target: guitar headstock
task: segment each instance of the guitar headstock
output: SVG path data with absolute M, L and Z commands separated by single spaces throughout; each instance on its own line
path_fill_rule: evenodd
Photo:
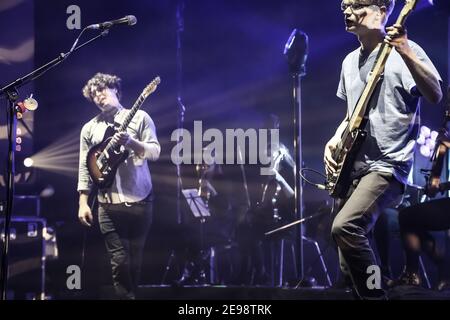
M 406 19 L 409 15 L 414 9 L 419 1 L 420 0 L 405 0 L 405 3 L 402 9 L 396 22 L 396 24 L 399 24 L 403 25 Z
M 405 0 L 405 4 L 402 10 L 402 14 L 407 15 L 413 11 L 416 6 L 416 4 L 420 1 L 418 0 Z
M 161 80 L 159 76 L 156 76 L 151 82 L 151 83 L 146 86 L 142 93 L 142 97 L 145 98 L 149 96 L 151 94 L 156 90 L 158 85 L 160 84 Z

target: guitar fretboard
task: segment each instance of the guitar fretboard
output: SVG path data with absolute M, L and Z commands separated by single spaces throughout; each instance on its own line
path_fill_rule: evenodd
M 121 126 L 119 127 L 118 132 L 122 132 L 126 130 L 129 124 L 133 118 L 136 113 L 140 108 L 144 102 L 146 98 L 142 93 L 138 98 L 133 106 L 125 118 Z M 106 152 L 108 152 L 112 149 L 116 148 L 117 146 L 116 144 L 112 142 L 112 139 L 108 144 L 105 149 Z
M 125 131 L 131 121 L 136 113 L 140 108 L 144 102 L 145 101 L 145 97 L 141 94 L 130 111 L 129 112 L 121 126 L 120 125 L 119 131 Z

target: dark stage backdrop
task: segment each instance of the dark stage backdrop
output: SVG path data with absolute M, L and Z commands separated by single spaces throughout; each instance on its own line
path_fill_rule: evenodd
M 130 14 L 137 16 L 137 23 L 134 27 L 119 26 L 112 28 L 109 35 L 76 52 L 65 62 L 35 81 L 35 95 L 39 98 L 40 108 L 35 115 L 34 151 L 46 154 L 46 150 L 58 150 L 58 146 L 70 147 L 68 153 L 72 160 L 62 163 L 69 168 L 55 168 L 38 172 L 43 185 L 51 184 L 55 191 L 54 197 L 43 199 L 42 214 L 57 227 L 60 235 L 63 259 L 55 269 L 55 276 L 64 284 L 65 265 L 80 263 L 84 231 L 77 224 L 76 168 L 69 166 L 77 161 L 77 137 L 83 124 L 97 113 L 96 107 L 85 101 L 81 94 L 81 89 L 86 81 L 97 72 L 115 73 L 123 79 L 123 104 L 130 107 L 145 85 L 157 74 L 163 79 L 160 87 L 145 103 L 144 108 L 154 119 L 162 146 L 161 160 L 151 165 L 156 196 L 155 220 L 149 240 L 143 282 L 156 284 L 160 282 L 171 249 L 177 237 L 175 206 L 176 193 L 176 170 L 170 159 L 172 145 L 170 135 L 177 125 L 178 108 L 177 99 L 177 28 L 182 27 L 182 97 L 186 109 L 185 128 L 192 128 L 193 120 L 203 120 L 203 128 L 258 128 L 263 126 L 271 113 L 277 115 L 281 121 L 280 139 L 292 152 L 293 130 L 292 121 L 291 80 L 282 51 L 293 28 L 299 28 L 308 34 L 310 48 L 307 63 L 307 73 L 302 82 L 303 114 L 302 118 L 304 166 L 322 171 L 323 148 L 344 115 L 345 105 L 335 97 L 341 62 L 346 54 L 358 46 L 355 37 L 345 32 L 339 1 L 327 1 L 321 5 L 311 0 L 262 1 L 214 0 L 186 0 L 181 20 L 177 18 L 177 1 L 96 1 L 40 0 L 34 2 L 35 26 L 35 65 L 39 66 L 69 49 L 80 30 L 69 30 L 66 23 L 70 15 L 66 11 L 69 6 L 75 4 L 81 9 L 81 26 L 126 16 Z M 408 21 L 408 35 L 425 49 L 445 80 L 448 76 L 448 17 L 430 6 L 414 13 Z M 91 254 L 85 263 L 91 266 L 92 282 L 109 283 L 106 261 L 98 257 L 105 253 L 96 231 L 88 231 L 87 237 Z M 312 214 L 318 203 L 329 199 L 325 192 L 305 186 L 306 214 Z M 423 104 L 423 122 L 433 127 L 439 124 L 443 107 Z M 257 189 L 260 181 L 250 178 L 251 188 Z M 97 34 L 94 30 L 85 33 L 81 41 Z M 194 172 L 187 165 L 182 171 L 187 177 Z M 258 194 L 252 196 L 252 202 L 256 201 Z
M 33 69 L 34 63 L 34 5 L 33 1 L 8 1 L 10 2 L 0 3 L 0 28 L 2 31 L 0 34 L 0 89 L 17 78 L 22 77 Z M 23 122 L 18 122 L 17 126 L 18 130 L 17 138 L 20 138 L 17 143 L 17 148 L 16 157 L 18 165 L 16 167 L 18 192 L 22 191 L 21 189 L 32 182 L 34 177 L 32 170 L 24 168 L 21 164 L 26 157 L 32 155 L 33 149 L 33 144 L 32 133 L 34 124 L 33 113 L 28 112 L 24 114 Z M 6 120 L 6 100 L 3 95 L 0 100 L 0 201 L 6 199 L 5 189 L 7 154 L 8 146 Z M 21 102 L 33 92 L 33 83 L 18 88 Z M 27 188 L 26 192 L 31 192 L 30 188 Z M 26 127 L 30 128 L 30 132 L 27 131 Z

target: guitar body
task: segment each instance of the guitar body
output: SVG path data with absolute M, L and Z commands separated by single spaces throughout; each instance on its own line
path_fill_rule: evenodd
M 104 189 L 108 188 L 113 184 L 118 167 L 129 155 L 129 150 L 120 151 L 120 149 L 114 148 L 110 148 L 108 152 L 107 146 L 116 132 L 112 127 L 108 127 L 104 135 L 102 142 L 89 149 L 87 156 L 87 168 L 94 184 L 100 189 Z
M 357 155 L 367 135 L 367 132 L 363 130 L 357 129 L 349 134 L 346 139 L 342 141 L 342 145 L 337 147 L 333 155 L 333 159 L 335 159 L 339 166 L 337 171 L 334 174 L 327 177 L 327 186 L 330 196 L 337 198 L 345 198 L 351 184 L 350 174 L 352 170 L 352 166 Z

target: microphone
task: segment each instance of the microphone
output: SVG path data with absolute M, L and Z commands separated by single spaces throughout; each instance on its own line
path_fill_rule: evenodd
M 99 29 L 104 30 L 102 29 L 107 29 L 113 26 L 113 25 L 126 24 L 130 26 L 134 25 L 138 22 L 137 21 L 136 17 L 132 15 L 128 15 L 122 18 L 110 21 L 103 22 L 98 24 L 92 24 L 85 28 L 88 29 L 95 30 Z
M 302 31 L 298 29 L 294 29 L 291 34 L 286 44 L 283 52 L 287 59 L 288 64 L 291 72 L 302 76 L 306 75 L 305 66 L 308 54 L 308 36 Z

